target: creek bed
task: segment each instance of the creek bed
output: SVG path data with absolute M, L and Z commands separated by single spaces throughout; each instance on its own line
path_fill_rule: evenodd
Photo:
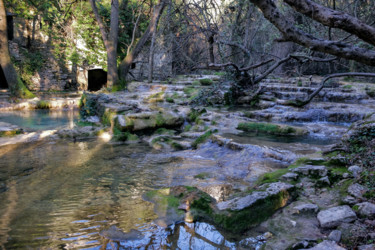
M 0 147 L 0 245 L 7 249 L 28 248 L 83 248 L 98 249 L 109 244 L 114 244 L 123 249 L 149 246 L 156 249 L 180 247 L 181 249 L 192 248 L 206 249 L 217 248 L 237 248 L 241 243 L 240 239 L 233 241 L 210 225 L 205 223 L 179 224 L 165 228 L 169 223 L 165 221 L 152 222 L 156 219 L 152 204 L 143 200 L 142 196 L 146 191 L 171 185 L 176 164 L 176 157 L 164 158 L 155 157 L 148 145 L 141 143 L 128 145 L 122 144 L 107 144 L 94 141 L 73 142 L 60 140 L 55 142 L 42 141 L 35 143 L 10 145 Z M 103 229 L 108 229 L 112 224 L 126 233 L 135 228 L 143 235 L 143 239 L 131 241 L 118 239 L 110 242 L 101 233 Z

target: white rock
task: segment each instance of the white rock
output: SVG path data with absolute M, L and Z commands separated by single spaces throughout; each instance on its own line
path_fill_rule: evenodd
M 354 165 L 352 167 L 351 165 L 348 169 L 348 171 L 352 173 L 353 177 L 357 178 L 358 176 L 359 178 L 361 171 L 362 173 L 362 168 L 360 166 Z
M 318 213 L 319 209 L 317 205 L 313 204 L 302 204 L 293 208 L 296 214 L 314 214 Z
M 355 205 L 358 206 L 358 213 L 362 216 L 366 217 L 373 218 L 375 217 L 375 204 L 368 202 L 363 202 Z
M 357 198 L 363 198 L 363 194 L 368 191 L 368 188 L 357 183 L 353 184 L 348 187 L 348 193 L 353 196 Z
M 341 247 L 338 245 L 333 241 L 325 240 L 319 244 L 309 249 L 314 250 L 345 250 L 345 248 Z
M 349 222 L 347 223 L 354 221 L 357 217 L 355 213 L 349 206 L 346 205 L 330 208 L 326 210 L 320 211 L 317 216 L 317 218 L 322 228 L 332 228 L 336 227 L 342 223 L 345 222 Z

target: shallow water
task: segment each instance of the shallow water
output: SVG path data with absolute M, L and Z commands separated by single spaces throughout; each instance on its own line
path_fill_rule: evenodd
M 74 122 L 78 121 L 79 114 L 78 110 L 42 110 L 37 110 L 11 111 L 0 113 L 0 121 L 10 123 L 18 126 L 28 131 L 35 131 L 55 129 L 66 127 L 71 128 L 74 126 Z
M 184 250 L 189 246 L 195 249 L 235 248 L 243 243 L 236 241 L 231 241 L 212 226 L 206 223 L 182 224 L 166 227 L 170 223 L 159 221 L 156 225 L 153 221 L 157 218 L 152 204 L 143 200 L 142 195 L 149 190 L 169 186 L 173 181 L 174 169 L 178 161 L 175 156 L 161 160 L 151 153 L 149 147 L 144 144 L 122 145 L 100 143 L 95 141 L 78 142 L 61 141 L 57 142 L 43 142 L 4 146 L 0 148 L 0 248 L 11 249 L 37 248 L 42 247 L 57 249 L 83 248 L 98 249 L 102 246 L 126 248 L 173 249 L 177 246 Z M 121 232 L 128 232 L 132 229 L 140 230 L 143 238 L 139 240 L 110 240 L 99 233 L 113 225 Z M 251 240 L 256 245 L 260 243 L 255 240 Z

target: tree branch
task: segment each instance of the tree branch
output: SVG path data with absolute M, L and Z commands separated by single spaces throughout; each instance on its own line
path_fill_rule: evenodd
M 326 76 L 321 82 L 321 83 L 320 87 L 315 90 L 312 94 L 305 99 L 303 100 L 298 99 L 286 102 L 285 104 L 291 106 L 298 107 L 302 107 L 311 102 L 314 97 L 319 94 L 319 93 L 325 86 L 325 82 L 332 78 L 342 77 L 347 76 L 352 76 L 371 77 L 375 77 L 375 73 L 369 73 L 353 72 L 349 72 L 347 73 L 338 73 Z
M 319 22 L 326 26 L 333 28 L 337 28 L 348 32 L 355 35 L 364 41 L 369 43 L 375 46 L 375 28 L 367 24 L 356 18 L 343 12 L 331 9 L 318 4 L 310 0 L 283 0 L 298 12 L 307 16 L 314 20 Z
M 319 39 L 311 35 L 306 33 L 299 29 L 295 27 L 293 23 L 282 14 L 277 7 L 274 0 L 249 0 L 254 4 L 262 11 L 265 18 L 269 20 L 283 35 L 286 40 L 291 41 L 303 46 L 312 50 L 318 51 L 326 53 L 340 57 L 352 60 L 371 66 L 375 66 L 375 51 L 357 47 L 347 44 L 340 42 Z

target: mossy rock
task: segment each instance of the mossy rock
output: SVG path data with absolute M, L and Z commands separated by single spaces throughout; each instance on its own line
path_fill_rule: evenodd
M 177 114 L 169 112 L 145 112 L 143 113 L 132 114 L 126 115 L 118 115 L 115 121 L 115 127 L 121 131 L 130 131 L 128 132 L 147 130 L 155 130 L 159 128 L 169 128 L 178 127 L 182 126 L 184 120 L 183 117 Z
M 179 214 L 181 217 L 182 220 L 185 214 L 182 210 L 189 211 L 189 216 L 192 216 L 191 220 L 195 221 L 204 217 L 208 214 L 212 214 L 213 208 L 215 203 L 214 199 L 207 194 L 194 187 L 184 186 L 178 186 L 174 187 L 149 191 L 142 197 L 147 201 L 149 201 L 155 204 L 155 212 L 160 215 L 160 214 L 164 215 L 170 213 Z
M 199 81 L 201 85 L 205 86 L 209 86 L 213 84 L 213 80 L 208 78 L 203 78 L 205 79 L 200 79 Z
M 36 105 L 36 109 L 50 109 L 51 107 L 51 106 L 50 102 L 43 100 L 41 100 L 37 102 Z
M 270 123 L 245 122 L 243 123 L 239 123 L 237 129 L 247 132 L 256 132 L 275 135 L 283 135 L 298 136 L 307 135 L 308 131 L 298 127 L 294 127 L 285 125 L 274 124 Z
M 259 224 L 271 216 L 276 210 L 285 206 L 290 201 L 296 197 L 295 188 L 291 184 L 279 183 L 270 184 L 266 191 L 262 192 L 256 191 L 249 195 L 242 197 L 238 197 L 231 200 L 218 203 L 210 196 L 194 187 L 180 186 L 159 190 L 151 191 L 145 194 L 144 198 L 156 204 L 156 209 L 167 211 L 171 209 L 176 210 L 181 209 L 186 210 L 190 220 L 197 221 L 207 221 L 213 223 L 218 227 L 233 233 L 240 233 Z
M 0 137 L 14 136 L 19 134 L 23 133 L 23 130 L 20 128 L 18 126 L 3 122 L 0 122 Z

